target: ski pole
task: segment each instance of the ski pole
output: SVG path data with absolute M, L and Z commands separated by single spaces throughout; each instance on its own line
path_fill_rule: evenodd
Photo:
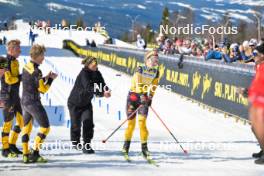
M 116 131 L 118 131 L 123 125 L 124 124 L 129 120 L 138 112 L 139 108 L 141 108 L 142 105 L 140 105 L 130 116 L 117 127 L 106 139 L 102 140 L 102 143 L 106 143 L 106 141 L 108 141 L 110 137 L 112 137 Z
M 153 111 L 156 116 L 161 122 L 171 135 L 177 143 L 178 145 L 179 143 L 179 145 L 185 154 L 188 154 L 187 150 L 184 149 L 175 136 L 170 130 L 161 118 L 153 108 L 154 107 L 150 106 L 151 110 Z

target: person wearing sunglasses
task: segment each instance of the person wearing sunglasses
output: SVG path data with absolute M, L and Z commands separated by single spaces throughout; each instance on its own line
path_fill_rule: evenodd
M 129 91 L 127 99 L 127 104 L 126 108 L 128 120 L 128 125 L 125 131 L 125 138 L 123 147 L 122 151 L 125 157 L 128 157 L 129 150 L 131 141 L 135 127 L 136 123 L 136 117 L 138 113 L 138 120 L 140 131 L 140 136 L 142 152 L 143 156 L 148 159 L 150 157 L 150 153 L 147 145 L 149 133 L 146 125 L 149 107 L 151 106 L 152 100 L 159 82 L 158 56 L 157 49 L 152 51 L 148 51 L 145 55 L 144 60 L 145 63 L 141 66 L 138 67 L 134 74 L 132 78 L 132 84 Z M 136 109 L 138 111 L 135 113 Z

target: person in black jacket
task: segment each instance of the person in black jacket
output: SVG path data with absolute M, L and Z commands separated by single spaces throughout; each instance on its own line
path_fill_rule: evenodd
M 71 121 L 71 139 L 73 147 L 77 149 L 81 146 L 84 153 L 89 154 L 94 153 L 94 150 L 92 149 L 90 144 L 94 134 L 93 111 L 92 105 L 91 101 L 94 96 L 103 97 L 109 98 L 111 95 L 110 91 L 106 85 L 104 80 L 100 72 L 97 67 L 97 62 L 96 58 L 92 57 L 86 57 L 82 62 L 84 65 L 84 67 L 79 74 L 76 79 L 75 84 L 72 90 L 68 99 L 68 107 L 70 115 Z M 81 125 L 82 129 L 83 145 L 80 143 L 81 131 Z

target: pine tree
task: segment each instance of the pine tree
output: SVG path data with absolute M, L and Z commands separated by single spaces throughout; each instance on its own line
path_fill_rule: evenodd
M 125 42 L 129 42 L 129 32 L 125 32 L 121 37 L 121 40 Z
M 237 42 L 241 42 L 242 43 L 245 39 L 246 41 L 247 35 L 247 30 L 248 26 L 246 22 L 242 20 L 240 20 L 238 27 L 238 34 L 236 34 L 236 40 Z
M 162 18 L 161 25 L 165 26 L 168 25 L 169 25 L 169 21 L 170 13 L 168 8 L 166 7 L 165 7 L 162 14 Z
M 81 17 L 77 19 L 76 24 L 77 28 L 80 27 L 84 28 L 84 22 L 82 17 Z
M 144 36 L 145 42 L 146 40 L 149 44 L 150 43 L 154 42 L 154 32 L 150 24 L 147 24 L 146 28 L 145 29 Z

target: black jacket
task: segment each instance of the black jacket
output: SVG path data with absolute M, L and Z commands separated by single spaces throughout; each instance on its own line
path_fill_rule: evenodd
M 87 68 L 83 68 L 77 77 L 73 88 L 68 99 L 68 106 L 85 107 L 92 103 L 91 102 L 91 101 L 94 95 L 96 96 L 103 97 L 104 93 L 104 90 L 107 90 L 108 88 L 106 85 L 101 73 L 97 70 L 98 71 L 92 71 Z M 98 88 L 102 88 L 101 90 Z

